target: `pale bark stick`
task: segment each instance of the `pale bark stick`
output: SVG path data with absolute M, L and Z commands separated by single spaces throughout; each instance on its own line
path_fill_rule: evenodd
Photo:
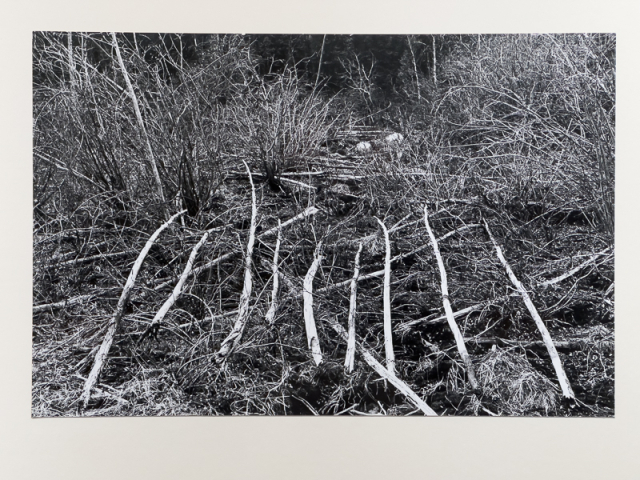
M 286 178 L 279 178 L 279 180 L 288 183 L 313 191 L 316 191 L 316 187 L 313 186 L 302 182 Z
M 318 365 L 322 362 L 322 356 L 313 311 L 313 280 L 316 273 L 323 258 L 320 254 L 320 250 L 322 243 L 321 241 L 316 248 L 314 260 L 305 277 L 303 287 L 303 308 L 305 324 L 305 328 L 308 342 L 308 346 L 310 349 L 315 363 Z
M 422 323 L 433 324 L 439 323 L 443 323 L 447 321 L 447 315 L 443 315 L 435 318 L 426 317 L 413 320 L 407 322 L 399 325 L 397 328 L 399 332 L 405 333 L 409 331 L 412 326 Z M 486 307 L 490 302 L 482 302 L 475 305 L 453 312 L 453 317 L 456 318 L 458 317 L 480 309 Z
M 90 300 L 96 296 L 91 294 L 89 295 L 84 295 L 75 297 L 65 300 L 58 302 L 53 303 L 33 306 L 32 313 L 38 313 L 43 311 L 59 309 L 74 305 L 80 304 Z
M 74 265 L 84 263 L 92 262 L 96 260 L 101 260 L 105 259 L 123 257 L 135 253 L 135 250 L 128 250 L 128 251 L 109 253 L 99 254 L 87 257 L 69 260 L 56 263 L 49 265 L 49 268 L 54 267 L 61 267 L 69 265 Z
M 313 215 L 319 211 L 316 207 L 309 207 L 299 214 L 283 223 L 280 227 L 274 227 L 261 233 L 257 238 L 260 239 L 278 232 L 279 228 L 283 228 L 295 222 L 303 219 L 309 216 Z M 213 260 L 202 266 L 193 269 L 191 273 L 193 275 L 197 275 L 203 271 L 216 265 L 221 262 L 233 257 L 237 252 L 229 252 Z M 159 290 L 171 284 L 173 280 L 168 280 L 154 287 L 154 290 Z
M 71 31 L 67 33 L 68 51 L 69 75 L 71 87 L 75 87 L 76 68 L 73 51 L 72 35 Z
M 344 286 L 351 285 L 352 279 L 344 281 L 319 289 L 316 293 L 319 294 L 323 294 L 328 292 L 339 288 Z M 365 274 L 359 276 L 357 281 L 359 282 L 367 280 L 372 278 L 383 277 L 385 274 L 385 269 L 377 271 L 371 273 Z
M 303 219 L 309 216 L 313 215 L 319 211 L 317 207 L 307 207 L 304 211 L 288 220 L 281 225 L 272 228 L 261 233 L 258 237 L 260 239 L 278 232 L 281 229 L 295 222 Z
M 173 291 L 154 317 L 145 334 L 145 335 L 153 329 L 158 327 L 170 309 L 174 304 L 182 293 L 184 285 L 193 267 L 194 262 L 200 249 L 206 242 L 210 232 L 205 232 L 201 239 L 193 248 L 182 274 Z
M 427 416 L 437 416 L 437 413 L 428 406 L 409 386 L 386 368 L 379 362 L 375 358 L 364 346 L 356 341 L 356 347 L 364 359 L 382 378 L 386 380 L 394 386 L 417 407 Z M 348 334 L 338 322 L 325 318 L 329 324 L 344 341 L 348 341 Z
M 428 221 L 428 211 L 425 205 L 424 214 L 425 224 L 431 241 L 439 269 L 441 280 L 441 288 L 443 303 L 447 321 L 455 339 L 458 351 L 467 369 L 470 384 L 474 390 L 478 388 L 478 383 L 476 379 L 474 367 L 465 345 L 463 336 L 454 318 L 449 298 L 448 291 L 447 276 L 443 261 L 440 253 L 438 243 Z
M 265 317 L 266 322 L 269 324 L 273 324 L 275 320 L 275 317 L 277 309 L 277 298 L 279 286 L 278 259 L 279 251 L 281 240 L 281 228 L 280 221 L 278 221 L 278 226 L 279 226 L 274 255 L 272 269 L 273 286 L 272 290 L 271 303 L 270 307 Z
M 380 219 L 376 218 L 383 230 L 386 248 L 383 289 L 383 312 L 384 332 L 385 344 L 386 364 L 388 371 L 395 375 L 395 357 L 393 347 L 391 316 L 390 283 L 391 262 L 390 243 L 388 230 L 384 224 Z
M 408 45 L 410 50 L 412 61 L 415 77 L 416 81 L 417 95 L 419 101 L 422 101 L 420 88 L 419 77 L 416 62 L 414 53 L 412 45 L 411 36 L 407 36 Z
M 355 259 L 354 274 L 351 283 L 350 305 L 348 317 L 348 333 L 347 350 L 345 360 L 345 367 L 349 373 L 353 372 L 355 356 L 355 346 L 356 342 L 355 331 L 356 304 L 357 290 L 357 284 L 360 268 L 360 255 L 364 245 L 360 243 Z
M 163 211 L 166 207 L 166 203 L 161 180 L 152 148 L 140 110 L 137 98 L 132 85 L 123 60 L 121 54 L 118 44 L 115 32 L 111 32 L 112 42 L 115 50 L 119 65 L 124 77 L 129 95 L 133 103 L 135 114 L 144 139 L 153 173 L 158 193 L 162 202 Z
M 575 398 L 574 393 L 569 383 L 568 379 L 557 351 L 549 332 L 532 302 L 529 295 L 515 275 L 505 258 L 500 247 L 493 236 L 486 221 L 484 223 L 487 232 L 496 250 L 499 259 L 506 271 L 509 278 L 518 291 L 522 298 L 536 324 L 551 358 L 564 397 L 569 398 Z
M 234 348 L 236 348 L 240 341 L 245 327 L 249 317 L 249 303 L 252 290 L 252 259 L 255 240 L 255 233 L 257 221 L 257 209 L 255 188 L 250 169 L 244 160 L 243 162 L 248 173 L 251 185 L 252 199 L 252 212 L 250 228 L 245 261 L 244 284 L 239 303 L 238 314 L 236 321 L 232 330 L 229 334 L 223 341 L 220 348 L 215 355 L 215 359 L 218 364 L 223 363 L 228 357 Z
M 108 325 L 108 329 L 104 339 L 96 355 L 92 369 L 85 383 L 82 395 L 79 400 L 83 408 L 87 407 L 90 398 L 91 390 L 98 378 L 113 341 L 128 301 L 138 273 L 147 254 L 162 231 L 175 219 L 187 211 L 183 210 L 174 215 L 155 231 L 149 239 L 140 253 L 132 268 L 117 305 L 116 310 Z
M 572 276 L 586 266 L 594 262 L 601 256 L 608 252 L 612 248 L 610 247 L 602 251 L 593 255 L 589 259 L 572 269 L 559 276 L 549 280 L 538 283 L 538 286 L 547 286 L 555 284 L 560 282 Z

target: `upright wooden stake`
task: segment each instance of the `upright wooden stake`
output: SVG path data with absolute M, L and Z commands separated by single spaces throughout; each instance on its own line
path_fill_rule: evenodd
M 389 234 L 387 229 L 383 222 L 380 219 L 376 218 L 378 222 L 382 227 L 385 239 L 386 250 L 384 274 L 383 304 L 384 330 L 385 343 L 386 363 L 387 368 L 391 373 L 395 375 L 395 358 L 393 346 L 391 316 L 390 285 L 390 270 L 391 258 Z
M 431 229 L 428 219 L 428 211 L 425 205 L 424 212 L 425 224 L 432 244 L 439 269 L 441 278 L 441 288 L 443 303 L 447 321 L 455 339 L 458 351 L 466 367 L 470 383 L 474 390 L 478 388 L 478 383 L 476 378 L 473 364 L 465 346 L 464 339 L 454 318 L 448 294 L 448 288 L 446 271 L 441 256 L 436 238 Z
M 355 351 L 356 338 L 355 337 L 355 321 L 356 307 L 357 285 L 360 269 L 360 255 L 364 245 L 360 243 L 355 259 L 354 275 L 351 284 L 350 306 L 348 318 L 348 330 L 347 351 L 345 359 L 345 367 L 349 373 L 353 372 L 354 367 Z
M 504 267 L 510 280 L 517 289 L 535 322 L 550 356 L 564 397 L 574 399 L 575 395 L 570 385 L 557 351 L 549 332 L 532 302 L 529 295 L 517 278 L 506 260 L 500 247 L 493 236 L 486 221 L 484 223 L 487 232 L 496 250 L 498 258 Z

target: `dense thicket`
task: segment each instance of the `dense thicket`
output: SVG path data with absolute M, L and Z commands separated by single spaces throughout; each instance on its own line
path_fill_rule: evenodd
M 165 231 L 149 252 L 100 382 L 95 414 L 262 413 L 266 414 L 364 412 L 407 414 L 413 409 L 357 357 L 353 374 L 342 371 L 346 346 L 323 317 L 347 325 L 348 288 L 331 286 L 352 279 L 354 255 L 362 242 L 362 275 L 381 270 L 386 253 L 377 217 L 390 229 L 393 259 L 392 312 L 398 375 L 439 413 L 570 414 L 609 415 L 613 413 L 613 267 L 615 131 L 615 35 L 418 35 L 412 36 L 107 34 L 36 32 L 33 39 L 34 350 L 34 415 L 73 414 L 86 375 L 136 255 L 159 225 L 182 208 L 188 213 Z M 560 404 L 552 368 L 530 317 L 513 291 L 481 222 L 488 221 L 514 270 L 532 296 L 558 347 L 579 402 L 575 405 Z M 258 224 L 251 316 L 240 347 L 222 367 L 211 360 L 231 327 L 242 289 L 243 257 L 251 214 L 250 187 L 242 162 L 246 161 L 258 185 Z M 445 262 L 453 311 L 473 308 L 458 318 L 481 389 L 470 389 L 451 332 L 438 318 L 443 314 L 438 272 L 422 218 L 425 205 Z M 357 324 L 358 341 L 378 355 L 383 353 L 381 276 L 359 282 Z M 317 368 L 306 348 L 300 288 L 321 240 L 324 259 L 315 279 L 319 334 L 325 361 Z M 314 205 L 320 212 L 282 230 L 283 298 L 273 325 L 263 320 L 269 306 L 275 237 L 260 239 L 260 234 Z M 229 255 L 190 278 L 185 291 L 155 336 L 144 334 L 206 229 L 211 233 L 195 266 Z M 404 136 L 400 144 L 386 144 L 383 137 L 395 132 Z M 572 275 L 551 284 L 544 283 L 569 271 Z M 573 269 L 598 253 L 589 264 Z

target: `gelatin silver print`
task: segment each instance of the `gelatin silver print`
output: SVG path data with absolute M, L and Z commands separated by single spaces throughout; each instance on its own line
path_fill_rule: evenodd
M 612 34 L 418 35 L 297 35 L 34 32 L 33 37 L 33 275 L 32 417 L 221 415 L 478 416 L 612 417 L 614 413 L 614 203 L 616 35 Z

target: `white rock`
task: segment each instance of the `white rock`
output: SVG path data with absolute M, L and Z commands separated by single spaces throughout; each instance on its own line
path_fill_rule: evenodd
M 365 141 L 358 143 L 356 146 L 356 151 L 361 153 L 368 152 L 372 150 L 372 146 L 370 142 L 366 141 Z
M 403 142 L 404 138 L 402 134 L 398 133 L 393 133 L 391 134 L 386 136 L 385 138 L 385 142 L 390 145 L 393 144 L 399 144 Z

